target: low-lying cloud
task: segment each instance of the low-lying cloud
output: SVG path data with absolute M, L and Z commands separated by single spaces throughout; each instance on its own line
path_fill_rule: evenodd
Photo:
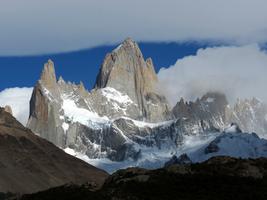
M 229 101 L 233 102 L 238 98 L 247 98 L 256 97 L 267 102 L 267 52 L 261 50 L 258 45 L 248 45 L 244 46 L 238 46 L 218 47 L 202 49 L 198 50 L 197 54 L 193 56 L 188 56 L 181 59 L 177 60 L 176 64 L 167 68 L 162 68 L 158 74 L 160 85 L 172 106 L 176 104 L 178 100 L 182 97 L 188 100 L 194 100 L 198 97 L 200 97 L 205 93 L 211 91 L 217 91 L 225 93 Z
M 18 121 L 19 121 L 24 125 L 26 125 L 29 115 L 29 104 L 33 88 L 9 88 L 2 91 L 0 91 L 0 106 L 3 107 L 7 105 L 11 106 L 13 113 L 14 117 L 16 117 Z
M 193 0 L 166 0 L 162 1 L 148 0 L 136 0 L 132 1 L 118 0 L 107 1 L 102 0 L 6 0 L 1 0 L 0 7 L 0 25 L 1 29 L 0 42 L 0 55 L 27 55 L 69 51 L 92 47 L 104 44 L 116 43 L 120 42 L 127 37 L 132 37 L 138 41 L 160 41 L 165 42 L 174 41 L 181 42 L 194 40 L 198 41 L 207 40 L 213 40 L 222 42 L 243 44 L 263 42 L 267 41 L 267 1 L 265 0 Z

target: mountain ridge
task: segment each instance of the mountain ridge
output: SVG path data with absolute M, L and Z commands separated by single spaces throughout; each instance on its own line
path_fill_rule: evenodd
M 0 188 L 0 192 L 25 193 L 31 193 L 62 185 L 69 183 L 83 184 L 87 182 L 91 184 L 95 187 L 100 187 L 107 176 L 107 173 L 69 155 L 51 143 L 35 135 L 21 124 L 9 113 L 5 112 L 3 108 L 0 108 Z

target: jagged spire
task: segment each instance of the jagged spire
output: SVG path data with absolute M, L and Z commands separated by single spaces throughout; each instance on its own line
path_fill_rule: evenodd
M 80 84 L 78 86 L 79 90 L 82 94 L 86 94 L 86 90 L 84 85 L 82 81 L 80 81 Z
M 62 76 L 60 76 L 58 80 L 58 83 L 65 84 L 65 82 Z
M 141 51 L 137 43 L 130 38 L 128 38 L 114 50 L 106 56 L 99 73 L 97 77 L 95 88 L 97 89 L 101 88 L 110 87 L 115 89 L 124 94 L 127 94 L 133 102 L 137 105 L 142 117 L 146 118 L 150 111 L 148 111 L 150 108 L 148 102 L 150 98 L 154 100 L 158 102 L 161 106 L 159 106 L 159 114 L 163 110 L 168 114 L 165 98 L 160 93 L 158 89 L 158 81 L 157 76 L 155 72 L 152 59 L 150 58 L 145 61 Z M 155 100 L 155 96 L 162 96 L 161 101 L 160 98 Z
M 133 47 L 137 45 L 137 43 L 131 38 L 129 37 L 127 38 L 123 41 L 122 46 L 124 46 L 129 45 Z
M 185 102 L 183 97 L 181 97 L 180 102 L 179 100 L 178 105 L 185 105 Z
M 41 79 L 40 80 L 43 85 L 47 88 L 49 88 L 54 87 L 57 81 L 56 82 L 56 77 L 54 65 L 53 61 L 50 58 L 46 64 L 45 62 L 44 68 L 41 75 Z
M 146 63 L 147 65 L 154 68 L 154 66 L 153 61 L 151 57 L 149 57 L 148 59 L 147 57 Z
M 85 89 L 84 85 L 82 81 L 80 81 L 79 88 L 81 89 Z
M 126 38 L 119 46 L 106 56 L 104 61 L 100 69 L 95 86 L 96 88 L 113 87 L 117 89 L 121 88 L 116 88 L 117 84 L 113 82 L 119 81 L 119 79 L 123 79 L 125 75 L 129 75 L 134 76 L 139 73 L 138 77 L 142 79 L 153 79 L 153 81 L 147 80 L 153 83 L 148 85 L 153 85 L 157 78 L 153 64 L 152 58 L 148 58 L 145 62 L 142 53 L 138 45 L 135 41 L 130 38 Z M 147 75 L 149 77 L 143 77 Z

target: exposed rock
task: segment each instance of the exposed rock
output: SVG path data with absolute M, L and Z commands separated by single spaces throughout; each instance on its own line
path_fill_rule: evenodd
M 226 107 L 227 109 L 228 103 L 226 98 L 223 94 L 215 92 L 210 92 L 206 94 L 200 99 L 198 99 L 194 102 L 186 102 L 182 99 L 179 101 L 173 109 L 173 112 L 176 118 L 187 118 L 191 120 L 198 121 L 200 121 L 211 129 L 215 129 L 219 130 L 223 128 L 225 125 L 226 118 L 225 113 Z
M 234 122 L 239 125 L 240 129 L 244 131 L 245 132 L 255 132 L 261 136 L 266 137 L 267 129 L 267 105 L 255 98 L 251 98 L 253 99 L 247 99 L 241 100 L 239 99 L 236 104 L 232 107 L 228 107 L 227 111 L 226 112 L 227 117 L 226 119 L 226 123 L 229 124 L 232 122 Z
M 187 154 L 183 154 L 179 156 L 179 158 L 177 158 L 177 156 L 174 155 L 169 161 L 165 163 L 165 167 L 169 167 L 176 164 L 180 165 L 191 164 L 192 162 L 188 156 Z
M 137 44 L 132 39 L 128 38 L 116 49 L 111 53 L 107 55 L 102 65 L 96 81 L 95 89 L 110 87 L 128 95 L 133 102 L 137 105 L 138 111 L 134 115 L 129 117 L 134 119 L 138 119 L 150 121 L 162 121 L 168 119 L 171 117 L 166 99 L 157 89 L 158 80 L 154 68 L 153 63 L 151 57 L 145 61 L 141 52 Z
M 217 144 L 219 141 L 220 140 L 217 140 L 212 142 L 206 147 L 204 153 L 205 151 L 205 154 L 215 153 L 219 151 L 220 149 Z
M 222 131 L 226 128 L 233 123 L 238 124 L 241 130 L 245 132 L 255 132 L 260 135 L 266 138 L 267 126 L 267 107 L 264 103 L 260 101 L 255 98 L 242 100 L 239 99 L 233 106 L 229 104 L 225 96 L 225 95 L 215 92 L 209 92 L 200 99 L 198 99 L 194 102 L 185 102 L 183 98 L 179 101 L 173 109 L 173 113 L 176 118 L 186 118 L 195 121 L 199 121 L 211 130 L 213 129 Z
M 55 72 L 54 65 L 53 61 L 49 59 L 47 63 L 44 66 L 43 72 L 42 72 L 40 81 L 44 86 L 45 87 L 49 90 L 50 89 L 55 89 L 56 85 L 56 80 L 57 82 Z

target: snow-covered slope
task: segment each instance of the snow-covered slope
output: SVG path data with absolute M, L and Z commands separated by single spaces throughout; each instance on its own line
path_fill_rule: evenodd
M 220 133 L 208 133 L 204 135 L 184 136 L 183 140 L 183 144 L 178 146 L 166 144 L 163 148 L 159 148 L 155 146 L 148 147 L 144 145 L 140 145 L 135 142 L 135 148 L 141 151 L 140 152 L 138 159 L 128 158 L 122 161 L 113 161 L 107 158 L 90 158 L 86 155 L 69 148 L 65 149 L 65 152 L 70 154 L 87 162 L 92 165 L 104 170 L 110 173 L 112 173 L 120 169 L 132 167 L 138 167 L 150 169 L 155 169 L 163 167 L 166 162 L 174 155 L 179 155 L 185 153 L 194 151 L 206 145 L 217 137 Z
M 212 157 L 217 156 L 228 156 L 240 158 L 250 158 L 267 157 L 267 140 L 259 137 L 256 133 L 244 133 L 240 132 L 240 129 L 235 125 L 230 126 L 232 127 L 227 128 L 224 132 L 219 134 L 215 139 L 202 146 L 198 149 L 196 149 L 186 152 L 190 159 L 194 162 L 201 162 L 207 160 Z
M 119 169 L 131 167 L 139 167 L 151 169 L 162 168 L 166 162 L 170 160 L 170 158 L 174 156 L 178 157 L 182 155 L 186 154 L 192 162 L 202 162 L 212 157 L 219 156 L 229 156 L 239 158 L 252 158 L 267 157 L 267 140 L 259 137 L 256 133 L 242 133 L 238 127 L 233 123 L 231 127 L 230 125 L 224 132 L 209 133 L 204 135 L 186 136 L 183 139 L 183 144 L 176 148 L 172 147 L 160 149 L 158 148 L 149 148 L 143 147 L 141 150 L 142 152 L 140 156 L 137 160 L 131 159 L 127 159 L 121 162 L 117 162 L 106 159 L 91 159 L 84 155 L 77 152 L 71 151 L 70 153 L 75 156 L 97 167 L 105 170 L 112 173 Z M 66 151 L 70 151 L 68 148 Z

